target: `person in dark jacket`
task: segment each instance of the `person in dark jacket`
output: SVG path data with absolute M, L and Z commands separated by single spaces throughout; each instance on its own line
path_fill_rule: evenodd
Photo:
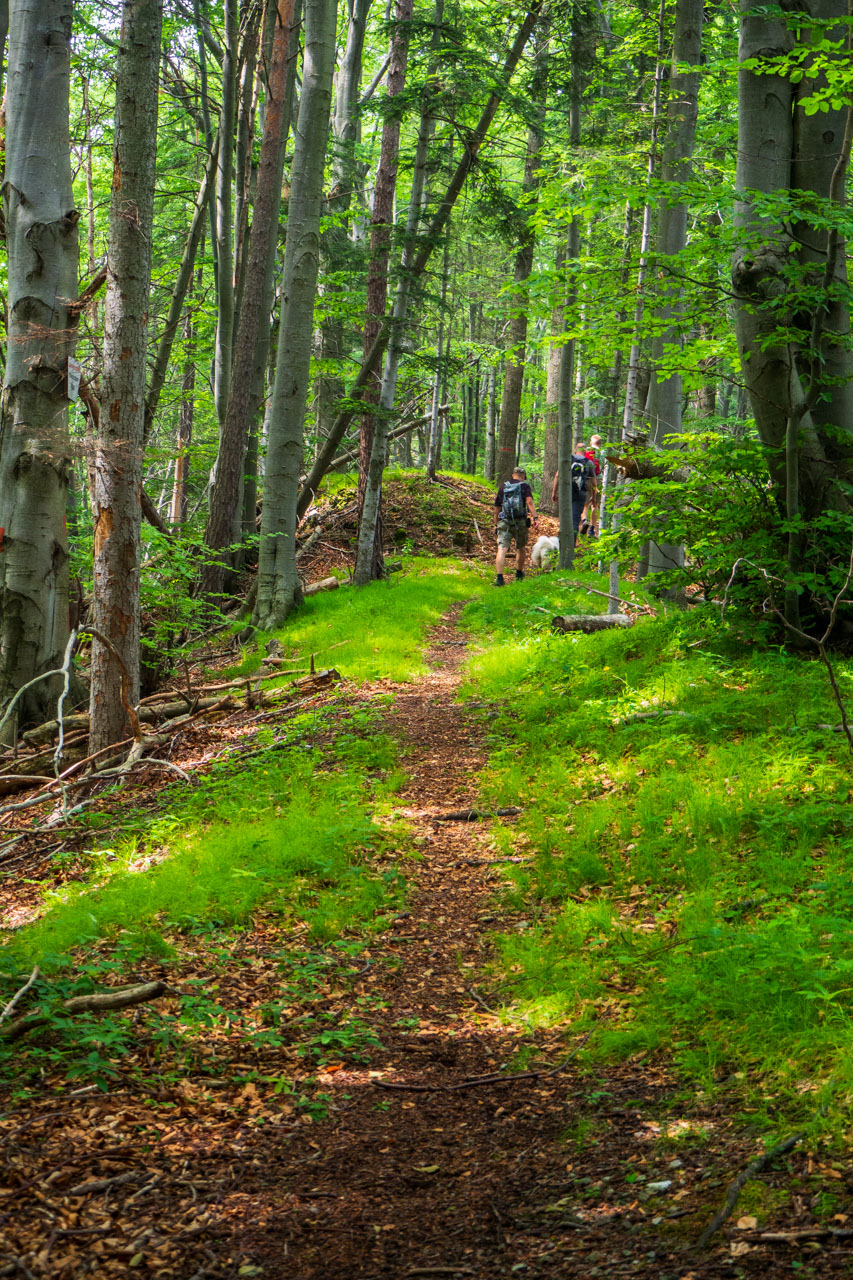
M 507 554 L 513 541 L 517 548 L 515 576 L 517 580 L 523 579 L 529 528 L 531 524 L 538 526 L 538 518 L 536 514 L 531 485 L 527 484 L 526 471 L 516 466 L 509 482 L 501 483 L 494 500 L 495 512 L 495 528 L 498 546 L 496 558 L 496 571 L 495 586 L 505 586 L 503 572 Z
M 596 490 L 594 463 L 586 457 L 586 445 L 581 441 L 577 441 L 574 447 L 570 463 L 572 475 L 572 520 L 575 539 L 577 538 L 582 513 L 587 502 L 594 499 Z M 552 492 L 552 502 L 557 504 L 559 485 L 559 470 L 554 477 Z

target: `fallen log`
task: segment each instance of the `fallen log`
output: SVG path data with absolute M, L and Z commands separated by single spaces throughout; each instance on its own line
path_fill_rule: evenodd
M 633 619 L 620 614 L 612 615 L 580 615 L 556 616 L 552 619 L 551 626 L 553 630 L 563 633 L 580 632 L 587 634 L 613 628 L 627 628 L 633 626 Z
M 171 735 L 207 712 L 236 710 L 242 705 L 236 694 L 244 689 L 251 706 L 263 706 L 279 700 L 285 694 L 310 692 L 341 681 L 342 677 L 335 667 L 315 672 L 293 681 L 283 688 L 266 692 L 251 687 L 259 680 L 282 679 L 288 673 L 277 671 L 242 679 L 237 683 L 224 686 L 235 689 L 235 695 L 200 699 L 191 704 L 188 699 L 155 708 L 141 708 L 140 720 L 154 723 Z M 28 757 L 19 756 L 16 760 L 10 760 L 7 774 L 0 771 L 0 797 L 28 788 L 40 780 L 37 775 L 48 776 L 55 763 L 51 748 Z M 65 750 L 62 762 L 67 766 L 62 777 L 71 777 L 75 765 L 84 763 L 94 758 L 85 754 L 85 746 L 75 751 Z M 163 739 L 149 738 L 144 740 L 144 745 L 162 745 Z M 59 729 L 55 722 L 51 722 L 53 733 Z M 114 744 L 115 748 L 128 745 L 132 740 L 126 743 Z M 38 728 L 48 729 L 47 725 Z
M 220 698 L 198 696 L 202 694 L 213 694 L 225 690 L 232 690 L 236 693 L 243 692 L 258 682 L 281 678 L 283 673 L 258 671 L 250 676 L 189 690 L 185 693 L 179 690 L 168 691 L 160 697 L 171 695 L 174 700 L 152 705 L 150 698 L 138 706 L 137 713 L 141 723 L 155 724 L 184 712 L 208 709 L 220 702 Z M 57 735 L 59 728 L 58 720 L 51 720 L 26 731 L 21 737 L 27 744 L 32 746 L 51 741 Z M 89 716 L 87 711 L 64 717 L 63 722 L 66 734 L 79 729 L 88 732 Z
M 328 577 L 324 579 L 319 580 L 303 588 L 303 595 L 306 597 L 311 596 L 320 592 L 337 589 L 340 585 L 339 579 L 335 577 Z
M 114 989 L 110 991 L 75 997 L 62 1002 L 60 1009 L 70 1015 L 87 1012 L 102 1012 L 130 1007 L 159 998 L 170 993 L 171 989 L 165 982 L 160 980 Z M 12 1041 L 51 1021 L 50 1015 L 35 1010 L 22 1015 L 0 1030 L 0 1038 Z
M 507 807 L 494 810 L 482 810 L 475 808 L 449 811 L 434 818 L 435 822 L 450 822 L 455 821 L 472 822 L 495 817 L 515 816 L 521 813 L 522 809 L 518 807 Z

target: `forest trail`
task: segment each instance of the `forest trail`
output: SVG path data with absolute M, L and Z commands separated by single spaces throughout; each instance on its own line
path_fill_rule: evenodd
M 414 684 L 398 685 L 378 727 L 401 742 L 407 781 L 394 804 L 422 858 L 402 863 L 411 889 L 405 910 L 357 956 L 313 955 L 325 985 L 289 1009 L 282 1027 L 293 1041 L 258 1050 L 251 1063 L 237 1041 L 211 1043 L 208 1067 L 150 1092 L 120 1079 L 103 1095 L 93 1085 L 61 1098 L 45 1096 L 27 1120 L 0 1134 L 0 1151 L 12 1180 L 0 1207 L 0 1276 L 66 1277 L 144 1275 L 183 1280 L 405 1280 L 416 1277 L 530 1278 L 643 1277 L 656 1280 L 715 1280 L 789 1274 L 792 1248 L 749 1243 L 749 1229 L 723 1231 L 700 1259 L 689 1248 L 722 1201 L 728 1181 L 755 1155 L 729 1117 L 691 1097 L 655 1062 L 629 1061 L 591 1074 L 569 1055 L 584 1043 L 566 1027 L 536 1033 L 503 1023 L 488 1007 L 506 998 L 507 979 L 489 991 L 490 934 L 526 928 L 528 919 L 499 905 L 500 862 L 485 822 L 440 822 L 440 815 L 474 803 L 474 776 L 487 762 L 487 729 L 479 706 L 455 702 L 466 645 L 454 609 L 431 634 L 430 672 Z M 230 1010 L 282 995 L 280 920 L 261 916 L 230 950 L 216 976 L 216 997 Z M 790 1226 L 787 1168 L 763 1175 L 778 1226 Z M 306 1024 L 327 1026 L 327 1049 L 309 1084 L 302 1048 Z M 802 1275 L 848 1274 L 843 1245 L 822 1251 L 817 1272 L 804 1245 Z M 368 706 L 386 684 L 355 693 Z M 279 1085 L 302 1074 L 296 1093 Z

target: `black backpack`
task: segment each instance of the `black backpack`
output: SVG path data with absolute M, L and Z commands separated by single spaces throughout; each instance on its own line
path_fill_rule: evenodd
M 526 502 L 522 492 L 524 485 L 524 481 L 509 481 L 504 484 L 501 518 L 508 523 L 518 523 L 526 518 Z
M 581 497 L 585 496 L 587 489 L 587 479 L 588 475 L 587 460 L 577 455 L 572 455 L 571 472 L 573 491 L 576 497 Z

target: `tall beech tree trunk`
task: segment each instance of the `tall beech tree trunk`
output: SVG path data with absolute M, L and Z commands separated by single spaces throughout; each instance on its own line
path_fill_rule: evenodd
M 163 0 L 124 0 L 116 76 L 116 118 L 100 413 L 95 462 L 94 528 L 94 626 L 112 645 L 112 650 L 95 637 L 92 648 L 89 751 L 95 752 L 127 736 L 128 718 L 122 695 L 122 666 L 128 680 L 131 704 L 138 700 L 140 652 L 140 534 L 146 362 L 157 130 L 158 86 Z
M 68 634 L 68 562 L 66 510 L 70 469 L 66 383 L 67 359 L 75 351 L 79 212 L 74 208 L 69 143 L 69 100 L 72 0 L 13 0 L 10 7 L 4 199 L 5 207 L 8 281 L 8 335 L 0 439 L 0 708 L 30 680 L 61 665 Z M 48 718 L 58 691 L 58 681 L 41 681 L 19 701 L 19 721 Z
M 363 334 L 363 356 L 367 356 L 378 334 L 386 308 L 391 231 L 393 226 L 401 118 L 399 111 L 392 105 L 404 90 L 414 0 L 396 0 L 394 16 L 395 22 L 387 80 L 386 109 L 375 186 L 371 225 L 371 241 L 367 288 L 367 312 Z M 385 462 L 387 422 L 378 426 L 376 412 L 367 412 L 362 417 L 360 436 L 359 471 L 359 528 L 357 558 L 354 579 L 358 584 L 384 576 L 381 531 L 381 477 Z M 365 502 L 374 436 L 377 429 L 381 436 L 371 490 L 371 500 L 366 511 Z M 363 400 L 366 405 L 378 405 L 381 391 L 381 379 L 375 375 L 365 388 Z
M 831 56 L 843 64 L 851 57 L 847 0 L 810 0 L 797 14 L 758 9 L 743 2 L 741 16 L 739 93 L 738 190 L 742 195 L 735 208 L 736 246 L 733 263 L 738 341 L 754 416 L 788 525 L 787 552 L 790 578 L 785 598 L 786 619 L 794 628 L 800 625 L 798 576 L 804 567 L 806 542 L 802 523 L 831 510 L 850 512 L 849 486 L 853 480 L 853 355 L 849 348 L 849 315 L 844 241 L 836 228 L 828 229 L 822 212 L 831 205 L 836 219 L 843 203 L 851 143 L 851 108 L 845 105 L 807 116 L 798 99 L 815 94 L 816 82 L 807 75 L 795 85 L 781 74 L 761 74 L 748 64 L 754 57 L 766 63 L 821 40 L 842 42 Z M 813 210 L 804 201 L 801 220 L 792 227 L 789 214 L 775 218 L 751 194 L 792 191 L 814 193 Z M 812 553 L 820 573 L 834 552 L 831 532 L 817 532 Z
M 338 296 L 345 291 L 339 275 L 346 269 L 351 257 L 348 220 L 358 172 L 356 146 L 359 136 L 359 95 L 367 19 L 373 0 L 352 0 L 344 54 L 336 75 L 335 107 L 332 124 L 331 184 L 327 204 L 330 225 L 322 236 L 321 249 L 324 261 L 324 293 Z M 333 304 L 321 323 L 320 340 L 320 356 L 326 367 L 316 379 L 315 413 L 318 442 L 325 439 L 335 420 L 338 402 L 343 392 L 343 383 L 337 367 L 345 354 L 344 323 Z
M 214 399 L 220 427 L 224 423 L 230 386 L 235 316 L 234 277 L 233 215 L 234 139 L 236 127 L 238 62 L 239 0 L 224 0 L 224 37 L 218 161 L 215 200 L 215 241 L 217 300 L 217 323 L 214 356 Z
M 398 374 L 402 356 L 403 333 L 409 309 L 412 279 L 411 268 L 426 185 L 428 149 L 433 122 L 430 106 L 432 91 L 428 87 L 426 100 L 421 115 L 414 161 L 402 261 L 396 288 L 391 320 L 391 334 L 385 358 L 379 401 L 380 414 L 375 422 L 359 535 L 355 580 L 361 586 L 376 575 L 377 549 L 381 560 L 379 513 L 383 472 L 387 461 L 389 422 L 395 399 Z M 436 0 L 428 81 L 434 73 L 443 15 L 444 0 Z
M 559 393 L 561 358 L 561 347 L 554 342 L 549 348 L 546 378 L 546 395 L 543 476 L 539 510 L 549 514 L 556 514 L 557 506 L 551 500 L 553 481 L 559 465 Z M 565 313 L 564 305 L 561 301 L 553 308 L 551 316 L 551 333 L 556 336 L 563 332 Z M 556 250 L 555 270 L 558 280 L 563 275 L 566 256 L 566 245 L 561 243 Z
M 498 483 L 509 480 L 516 462 L 519 423 L 526 359 L 529 296 L 528 283 L 533 267 L 535 240 L 532 218 L 536 210 L 536 195 L 540 182 L 541 157 L 544 140 L 544 121 L 547 92 L 548 39 L 543 35 L 537 51 L 531 98 L 535 104 L 536 118 L 528 131 L 520 216 L 523 220 L 519 236 L 514 268 L 515 291 L 513 297 L 514 312 L 509 324 L 509 351 L 504 379 L 500 415 L 496 465 Z
M 679 316 L 682 287 L 678 279 L 678 260 L 687 247 L 687 203 L 677 200 L 670 194 L 659 201 L 657 220 L 657 260 L 663 288 L 662 302 L 657 309 L 657 323 L 666 327 L 653 339 L 651 356 L 652 372 L 647 408 L 650 439 L 654 444 L 665 445 L 668 437 L 679 434 L 682 428 L 682 377 L 679 368 L 665 369 L 665 363 L 675 358 L 683 339 L 684 323 Z M 663 183 L 680 184 L 688 181 L 693 152 L 698 111 L 699 67 L 702 46 L 703 0 L 676 0 L 672 55 L 664 141 L 662 147 L 660 177 Z M 648 549 L 648 573 L 664 571 L 684 563 L 684 547 L 658 542 L 652 537 Z
M 203 570 L 201 592 L 210 599 L 222 594 L 225 572 L 224 549 L 232 542 L 241 501 L 241 481 L 252 413 L 251 401 L 256 365 L 256 351 L 261 325 L 267 322 L 268 301 L 275 262 L 278 227 L 278 218 L 287 131 L 284 126 L 287 100 L 288 64 L 294 0 L 277 0 L 277 15 L 267 93 L 264 130 L 260 154 L 252 224 L 227 407 L 221 434 L 215 478 L 211 491 L 205 545 L 212 554 Z
M 301 597 L 295 557 L 295 541 L 304 420 L 310 367 L 313 315 L 319 263 L 319 233 L 324 165 L 327 142 L 335 50 L 337 0 L 306 0 L 303 76 L 293 161 L 282 289 L 282 309 L 266 462 L 255 624 L 265 630 L 280 626 Z

